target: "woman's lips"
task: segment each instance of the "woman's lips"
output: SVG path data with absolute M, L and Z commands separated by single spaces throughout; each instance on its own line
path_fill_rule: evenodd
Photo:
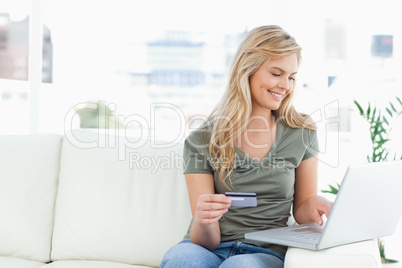
M 274 99 L 278 100 L 279 102 L 281 100 L 283 95 L 281 94 L 276 93 L 272 91 L 268 90 L 268 91 Z

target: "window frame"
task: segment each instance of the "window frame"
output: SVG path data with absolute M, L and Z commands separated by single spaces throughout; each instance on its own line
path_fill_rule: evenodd
M 0 78 L 0 92 L 26 92 L 28 97 L 28 111 L 29 133 L 26 134 L 37 134 L 39 130 L 39 94 L 42 83 L 42 47 L 43 39 L 42 41 L 43 29 L 41 12 L 42 4 L 42 0 L 30 0 L 28 9 L 29 19 L 29 33 L 28 56 L 28 79 L 24 81 Z M 21 134 L 20 132 L 15 134 Z

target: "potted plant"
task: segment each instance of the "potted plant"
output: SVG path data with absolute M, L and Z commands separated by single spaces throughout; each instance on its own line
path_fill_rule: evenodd
M 361 105 L 355 100 L 354 103 L 359 111 L 361 117 L 365 119 L 369 125 L 370 136 L 372 149 L 371 154 L 367 155 L 368 162 L 380 162 L 389 160 L 392 155 L 392 160 L 402 159 L 402 154 L 399 156 L 397 151 L 389 149 L 387 146 L 390 140 L 390 133 L 397 119 L 402 113 L 402 102 L 400 98 L 396 96 L 396 104 L 391 102 L 385 108 L 385 112 L 369 103 L 367 109 L 363 109 Z M 384 242 L 379 237 L 378 242 L 380 254 L 383 263 L 393 263 L 397 262 L 396 260 L 388 259 L 385 254 L 385 247 Z M 335 185 L 329 185 L 329 190 L 322 190 L 323 193 L 337 194 L 340 186 L 340 183 Z

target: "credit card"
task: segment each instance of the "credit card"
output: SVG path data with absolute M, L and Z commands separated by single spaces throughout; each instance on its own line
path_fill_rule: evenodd
M 227 192 L 224 194 L 232 200 L 231 205 L 233 207 L 255 207 L 257 206 L 257 202 L 256 193 L 235 192 L 234 192 Z

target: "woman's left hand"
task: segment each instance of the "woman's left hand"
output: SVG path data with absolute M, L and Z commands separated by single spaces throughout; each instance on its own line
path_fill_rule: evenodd
M 333 204 L 334 203 L 321 196 L 315 195 L 316 196 L 312 196 L 307 200 L 306 204 L 307 212 L 308 210 L 311 214 L 312 220 L 313 218 L 315 222 L 321 226 L 323 223 L 322 215 L 323 217 L 324 213 L 328 219 L 329 215 Z

